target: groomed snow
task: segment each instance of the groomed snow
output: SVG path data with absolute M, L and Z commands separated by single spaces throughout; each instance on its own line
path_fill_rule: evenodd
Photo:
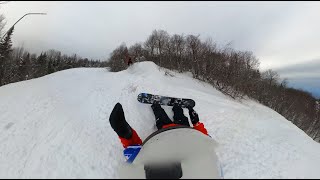
M 119 101 L 123 106 L 127 120 L 143 139 L 154 131 L 154 116 L 149 105 L 139 103 L 136 99 L 137 95 L 142 92 L 172 96 L 191 98 L 196 101 L 195 110 L 199 113 L 200 119 L 206 126 L 210 135 L 219 143 L 217 154 L 221 163 L 225 178 L 320 178 L 320 144 L 315 142 L 303 132 L 276 112 L 251 100 L 236 101 L 222 94 L 208 84 L 192 79 L 188 73 L 180 74 L 171 72 L 175 77 L 168 76 L 152 62 L 143 62 L 135 64 L 128 69 L 117 73 L 110 72 L 104 68 L 81 68 L 66 70 L 35 79 L 11 84 L 0 87 L 0 178 L 117 178 L 116 169 L 124 160 L 122 153 L 123 148 L 111 127 L 108 119 L 114 105 Z M 173 114 L 170 107 L 164 107 L 171 118 Z

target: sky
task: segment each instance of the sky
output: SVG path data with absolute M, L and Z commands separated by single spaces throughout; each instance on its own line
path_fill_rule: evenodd
M 0 13 L 5 15 L 8 27 L 26 13 L 33 12 L 44 12 L 48 14 L 44 16 L 37 15 L 27 16 L 16 25 L 13 40 L 14 46 L 24 46 L 27 50 L 37 53 L 51 49 L 55 49 L 67 54 L 75 53 L 83 57 L 106 60 L 114 48 L 124 42 L 128 45 L 144 41 L 154 29 L 164 29 L 170 34 L 199 34 L 202 39 L 210 37 L 219 45 L 223 46 L 231 42 L 231 46 L 238 50 L 252 51 L 260 61 L 260 69 L 265 70 L 270 68 L 278 71 L 282 78 L 288 78 L 290 85 L 310 91 L 316 96 L 320 96 L 320 2 L 201 2 L 98 2 L 94 1 L 82 2 L 38 2 L 34 1 L 26 2 L 19 2 L 11 1 L 5 4 L 0 5 Z

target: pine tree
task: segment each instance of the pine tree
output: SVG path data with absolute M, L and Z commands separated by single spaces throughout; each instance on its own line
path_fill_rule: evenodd
M 53 60 L 49 60 L 47 70 L 47 74 L 51 74 L 51 73 L 55 72 L 54 67 L 54 61 Z
M 31 71 L 31 64 L 30 55 L 28 52 L 26 56 L 25 56 L 21 59 L 19 61 L 18 73 L 19 81 L 27 80 L 29 76 L 29 74 Z
M 4 37 L 0 43 L 0 86 L 6 84 L 7 81 L 6 81 L 5 77 L 9 76 L 4 73 L 7 73 L 6 65 L 8 64 L 10 52 L 12 51 L 12 44 L 11 37 L 13 33 L 14 29 L 14 27 L 11 27 L 8 32 L 5 37 L 5 39 Z
M 46 53 L 41 53 L 39 57 L 37 59 L 35 66 L 36 68 L 35 77 L 40 77 L 46 75 L 47 73 L 48 66 L 47 61 L 47 57 Z

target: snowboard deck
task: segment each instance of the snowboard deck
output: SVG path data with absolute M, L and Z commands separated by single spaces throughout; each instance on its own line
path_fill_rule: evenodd
M 182 98 L 172 97 L 167 96 L 157 95 L 146 93 L 140 93 L 137 98 L 138 101 L 142 103 L 149 104 L 154 104 L 152 103 L 168 106 L 174 106 L 172 105 L 177 104 L 181 107 L 184 108 L 189 107 L 187 106 L 194 107 L 195 105 L 195 101 L 191 99 Z

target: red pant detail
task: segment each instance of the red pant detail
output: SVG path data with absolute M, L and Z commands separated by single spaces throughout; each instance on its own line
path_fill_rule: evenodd
M 205 127 L 204 128 L 204 124 L 200 122 L 197 123 L 193 125 L 195 126 L 193 128 L 201 132 L 206 135 L 208 135 L 208 133 Z
M 172 124 L 163 125 L 162 128 L 162 129 L 175 126 L 178 126 L 180 124 L 176 124 L 172 123 Z
M 132 128 L 133 133 L 132 131 L 132 137 L 129 139 L 127 139 L 120 137 L 119 138 L 124 148 L 126 148 L 131 145 L 140 145 L 142 144 L 142 140 L 141 139 L 138 135 L 136 131 L 133 129 Z
M 142 141 L 135 130 L 133 129 L 132 128 L 133 133 L 131 138 L 129 139 L 127 139 L 120 137 L 119 138 L 124 148 L 127 148 L 128 146 L 135 145 L 142 145 Z M 197 124 L 194 124 L 194 129 L 199 131 L 206 135 L 208 135 L 208 133 L 203 123 L 198 122 Z M 174 123 L 166 125 L 165 125 L 161 128 L 166 128 L 180 125 L 178 124 L 173 124 Z

